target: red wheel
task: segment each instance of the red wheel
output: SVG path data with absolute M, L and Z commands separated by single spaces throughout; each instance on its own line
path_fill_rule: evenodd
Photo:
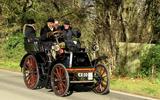
M 27 88 L 32 89 L 36 89 L 39 83 L 39 78 L 40 80 L 39 74 L 39 70 L 37 64 L 37 62 L 34 56 L 32 55 L 28 55 L 25 59 L 23 69 L 23 74 L 24 82 L 27 87 Z
M 95 80 L 96 80 L 93 90 L 95 93 L 99 93 L 103 95 L 104 94 L 105 94 L 109 93 L 109 74 L 107 69 L 104 65 L 100 64 L 99 63 L 96 67 L 95 76 Z
M 54 91 L 56 95 L 60 96 L 64 96 L 68 95 L 69 85 L 69 76 L 67 71 L 63 64 L 56 64 L 53 68 L 51 74 L 51 85 L 53 89 L 53 91 Z

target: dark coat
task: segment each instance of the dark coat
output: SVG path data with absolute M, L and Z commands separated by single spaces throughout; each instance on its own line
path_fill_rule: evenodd
M 74 41 L 72 40 L 73 38 L 74 37 L 79 38 L 81 34 L 81 33 L 70 29 L 68 30 L 64 30 L 64 40 L 67 41 Z
M 52 31 L 51 30 L 46 24 L 41 30 L 40 33 L 40 39 L 43 41 L 51 41 L 51 40 L 48 36 L 47 38 L 47 33 Z M 54 31 L 54 30 L 53 29 L 53 31 Z
M 71 51 L 75 51 L 75 49 L 80 48 L 80 44 L 78 41 L 78 44 L 75 44 L 73 41 L 73 37 L 79 38 L 81 35 L 81 33 L 72 29 L 71 27 L 70 29 L 66 30 L 62 30 L 64 31 L 63 35 L 64 33 L 64 41 L 66 45 L 66 48 L 70 49 Z
M 29 38 L 27 39 L 31 38 L 35 38 L 36 36 L 36 32 L 33 26 L 26 24 L 24 27 L 24 32 L 25 38 Z
M 60 26 L 62 27 L 58 29 L 61 29 L 63 31 L 64 35 L 64 40 L 66 41 L 70 41 L 71 39 L 71 42 L 73 37 L 79 38 L 81 36 L 81 32 L 77 31 L 79 30 L 72 29 L 70 26 L 70 28 L 66 30 L 65 31 L 64 26 Z

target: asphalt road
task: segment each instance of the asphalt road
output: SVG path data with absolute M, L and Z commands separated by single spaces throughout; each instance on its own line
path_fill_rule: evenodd
M 57 96 L 52 92 L 48 89 L 46 89 L 30 90 L 26 88 L 23 82 L 22 73 L 6 71 L 7 70 L 1 70 L 0 68 L 0 100 L 154 100 L 154 99 L 130 94 L 122 93 L 123 92 L 112 91 L 107 95 L 99 95 L 92 92 L 84 92 L 86 91 L 79 92 L 75 92 L 71 95 L 66 97 L 59 97 Z

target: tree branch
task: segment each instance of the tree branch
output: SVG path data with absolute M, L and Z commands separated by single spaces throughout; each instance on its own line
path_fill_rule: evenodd
M 26 0 L 26 2 L 23 8 L 23 12 L 24 12 L 28 11 L 26 10 L 32 7 L 33 3 L 33 1 L 31 0 Z
M 53 0 L 53 4 L 54 6 L 58 13 L 59 11 L 60 13 L 60 9 L 57 3 L 57 0 Z

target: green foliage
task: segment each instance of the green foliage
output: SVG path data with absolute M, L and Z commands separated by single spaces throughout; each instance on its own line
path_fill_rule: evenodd
M 143 52 L 140 58 L 141 62 L 141 67 L 140 72 L 142 76 L 149 76 L 153 75 L 157 77 L 157 76 L 160 72 L 160 45 L 156 45 L 154 46 L 148 50 L 147 49 L 143 51 Z
M 15 35 L 10 36 L 8 39 L 8 41 L 7 39 L 4 45 L 3 43 L 3 49 L 4 55 L 6 58 L 7 59 L 13 60 L 16 61 L 18 60 L 19 61 L 24 54 L 24 50 L 23 47 L 24 49 L 23 44 L 23 37 L 22 33 L 19 33 L 19 34 L 15 36 Z
M 0 31 L 0 38 L 2 34 L 4 38 L 16 32 L 20 32 L 21 29 L 22 31 L 22 27 L 27 19 L 32 18 L 36 21 L 36 24 L 37 32 L 39 32 L 41 27 L 43 27 L 43 26 L 48 18 L 48 17 L 52 17 L 56 18 L 60 21 L 64 19 L 68 19 L 74 24 L 77 26 L 84 25 L 86 21 L 89 11 L 87 11 L 87 5 L 84 5 L 84 1 L 78 0 L 74 1 L 76 0 L 11 0 L 13 1 L 8 0 L 4 0 L 0 1 L 0 8 L 2 11 L 2 19 L 0 14 L 0 28 L 2 28 Z M 82 22 L 83 24 L 83 25 L 81 24 Z M 5 36 L 4 34 L 5 32 Z

